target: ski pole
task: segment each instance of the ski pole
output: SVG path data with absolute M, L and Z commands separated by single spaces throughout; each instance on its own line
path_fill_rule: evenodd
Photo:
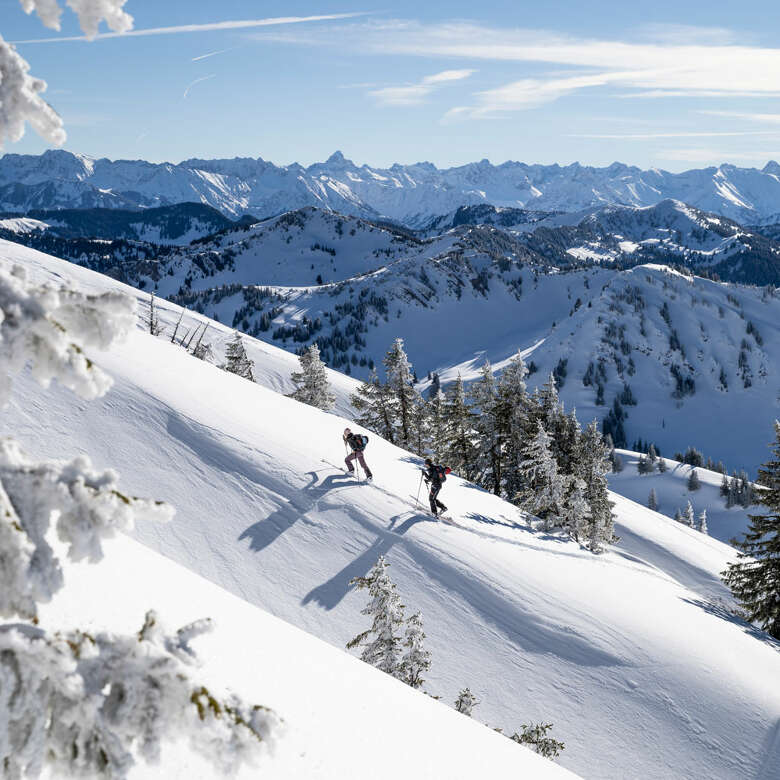
M 419 508 L 419 494 L 420 494 L 423 477 L 422 473 L 420 477 L 420 482 L 419 482 L 417 495 L 416 500 L 416 504 Z

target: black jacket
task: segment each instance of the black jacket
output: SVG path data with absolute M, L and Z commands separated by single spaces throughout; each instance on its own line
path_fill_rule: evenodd
M 434 463 L 429 467 L 422 470 L 425 476 L 425 479 L 433 485 L 440 487 L 442 483 L 440 475 L 436 465 Z
M 363 451 L 365 447 L 362 436 L 358 434 L 352 433 L 350 435 L 344 438 L 345 441 L 350 447 L 353 451 Z

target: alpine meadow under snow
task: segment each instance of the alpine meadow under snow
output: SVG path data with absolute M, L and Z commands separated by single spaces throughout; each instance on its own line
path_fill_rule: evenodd
M 623 452 L 624 471 L 612 482 L 617 544 L 597 556 L 557 533 L 544 532 L 514 506 L 452 475 L 441 493 L 453 522 L 437 522 L 415 505 L 420 460 L 370 432 L 366 458 L 374 474 L 373 485 L 344 475 L 342 430 L 352 424 L 348 398 L 359 383 L 330 371 L 337 412 L 329 414 L 280 395 L 295 390 L 289 376 L 300 367 L 295 356 L 248 337 L 241 339 L 254 368 L 254 383 L 195 358 L 169 339 L 182 310 L 157 298 L 157 315 L 166 332 L 155 338 L 143 321 L 123 344 L 93 356 L 116 383 L 106 397 L 85 404 L 56 383 L 44 391 L 28 374 L 19 378 L 4 418 L 31 457 L 90 455 L 96 464 L 118 468 L 124 491 L 167 501 L 178 510 L 168 524 L 137 520 L 133 541 L 116 541 L 116 577 L 109 562 L 97 567 L 66 567 L 66 588 L 41 614 L 50 623 L 132 631 L 152 606 L 172 625 L 210 614 L 218 626 L 202 643 L 205 664 L 198 674 L 272 708 L 285 722 L 277 745 L 279 776 L 364 776 L 371 738 L 359 736 L 387 728 L 390 741 L 409 746 L 384 767 L 372 763 L 376 776 L 431 776 L 419 759 L 457 776 L 555 773 L 557 767 L 474 722 L 481 721 L 510 735 L 528 723 L 554 723 L 552 736 L 566 744 L 557 764 L 587 777 L 772 777 L 779 760 L 780 692 L 767 682 L 780 675 L 780 653 L 769 637 L 738 618 L 720 574 L 735 557 L 734 548 L 645 507 L 645 495 L 621 496 L 622 478 L 636 468 Z M 340 648 L 366 628 L 365 595 L 348 584 L 367 573 L 382 555 L 408 615 L 420 610 L 432 663 L 423 688 L 452 706 L 467 687 L 478 700 L 470 720 L 257 611 L 258 607 Z M 21 263 L 35 282 L 65 283 L 85 292 L 124 291 L 149 307 L 149 296 L 90 271 L 5 241 L 1 246 L 4 267 Z M 678 493 L 681 468 L 670 461 L 666 472 L 637 477 L 658 491 L 661 508 Z M 231 328 L 209 321 L 209 339 L 220 356 L 233 337 Z M 177 763 L 178 748 L 163 748 L 163 760 Z M 739 529 L 745 528 L 744 510 L 731 509 Z M 711 479 L 701 470 L 702 496 Z M 350 747 L 336 750 L 347 731 Z M 720 522 L 712 506 L 714 534 Z

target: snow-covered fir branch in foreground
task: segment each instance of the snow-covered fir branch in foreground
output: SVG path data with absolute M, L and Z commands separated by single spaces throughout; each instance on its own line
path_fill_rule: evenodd
M 220 697 L 192 678 L 188 668 L 197 660 L 189 642 L 212 626 L 205 619 L 168 635 L 150 610 L 139 634 L 126 636 L 73 630 L 51 634 L 38 624 L 38 607 L 66 585 L 53 538 L 55 534 L 71 560 L 97 562 L 103 557 L 102 541 L 119 530 L 129 530 L 137 519 L 165 520 L 173 514 L 172 508 L 159 502 L 132 497 L 120 490 L 114 471 L 96 472 L 85 455 L 68 462 L 39 462 L 29 458 L 12 438 L 0 439 L 0 615 L 20 621 L 0 624 L 0 762 L 4 777 L 38 776 L 45 767 L 67 776 L 124 778 L 138 758 L 152 762 L 159 757 L 163 739 L 184 737 L 219 770 L 232 774 L 243 761 L 254 759 L 272 736 L 279 719 L 264 707 L 247 705 L 235 696 Z M 120 294 L 86 295 L 70 290 L 30 286 L 22 269 L 0 269 L 0 346 L 2 403 L 8 400 L 14 375 L 27 366 L 42 386 L 56 380 L 86 398 L 99 397 L 110 387 L 110 380 L 85 354 L 86 347 L 108 348 L 126 334 L 135 322 L 133 301 Z

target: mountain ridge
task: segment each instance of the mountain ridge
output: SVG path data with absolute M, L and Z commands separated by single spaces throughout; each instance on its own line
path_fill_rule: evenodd
M 576 211 L 593 206 L 612 204 L 648 206 L 670 197 L 749 225 L 775 220 L 780 210 L 780 166 L 770 161 L 763 169 L 743 168 L 728 164 L 674 173 L 655 168 L 645 170 L 619 162 L 601 168 L 573 163 L 567 166 L 530 164 L 510 160 L 495 166 L 487 160 L 441 169 L 429 161 L 383 168 L 356 164 L 337 151 L 324 162 L 278 166 L 261 158 L 206 159 L 192 158 L 178 163 L 99 159 L 62 150 L 50 150 L 40 155 L 5 154 L 0 160 L 0 209 L 10 211 L 51 208 L 95 207 L 144 208 L 194 200 L 210 205 L 232 218 L 247 213 L 263 218 L 304 206 L 314 205 L 366 218 L 389 218 L 411 227 L 420 227 L 434 218 L 463 206 L 480 204 L 545 211 Z

